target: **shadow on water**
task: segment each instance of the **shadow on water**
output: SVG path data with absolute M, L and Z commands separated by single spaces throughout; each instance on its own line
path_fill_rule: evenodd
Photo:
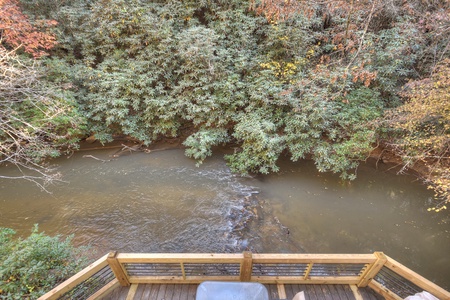
M 0 180 L 0 226 L 13 228 L 21 235 L 28 235 L 35 222 L 48 234 L 74 235 L 76 244 L 91 244 L 97 251 L 97 256 L 112 250 L 132 252 L 238 252 L 245 250 L 265 252 L 369 253 L 375 251 L 382 251 L 416 271 L 446 288 L 450 287 L 449 277 L 450 229 L 448 214 L 432 215 L 426 211 L 430 193 L 411 177 L 393 175 L 367 165 L 360 168 L 357 180 L 349 185 L 343 185 L 336 175 L 318 173 L 311 162 L 292 163 L 287 160 L 280 162 L 282 171 L 276 174 L 246 178 L 233 175 L 219 156 L 214 156 L 199 168 L 178 149 L 148 153 L 135 153 L 112 159 L 115 150 L 80 152 L 69 158 L 61 158 L 55 161 L 66 182 L 51 187 L 52 194 L 40 192 L 37 187 L 25 182 Z M 15 173 L 14 169 L 2 168 L 1 173 Z M 85 154 L 107 161 L 93 159 Z

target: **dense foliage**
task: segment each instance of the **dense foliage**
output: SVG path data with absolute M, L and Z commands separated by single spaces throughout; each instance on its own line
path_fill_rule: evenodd
M 225 157 L 233 170 L 240 173 L 278 171 L 277 162 L 280 155 L 288 155 L 294 160 L 308 157 L 313 159 L 319 170 L 339 173 L 344 178 L 354 178 L 355 167 L 379 144 L 385 145 L 405 158 L 406 164 L 410 165 L 411 153 L 423 150 L 407 143 L 412 131 L 401 119 L 394 120 L 396 115 L 408 115 L 413 123 L 414 113 L 427 114 L 419 89 L 408 90 L 408 86 L 418 86 L 431 93 L 429 82 L 443 82 L 434 75 L 441 71 L 450 55 L 450 9 L 447 1 L 330 0 L 326 1 L 245 0 L 213 1 L 174 0 L 170 1 L 114 0 L 31 1 L 21 0 L 22 8 L 34 19 L 56 20 L 57 45 L 51 52 L 53 72 L 63 78 L 70 93 L 74 98 L 71 120 L 81 114 L 87 121 L 84 134 L 95 136 L 102 141 L 111 141 L 115 134 L 124 134 L 147 145 L 162 137 L 183 136 L 187 155 L 194 158 L 200 163 L 210 155 L 215 145 L 234 144 L 236 151 Z M 449 155 L 448 146 L 448 126 L 439 131 L 426 132 L 425 127 L 413 126 L 426 136 L 441 134 L 441 150 L 423 160 L 427 166 L 434 166 L 431 183 L 445 200 L 448 195 L 448 185 L 439 185 L 435 179 L 445 175 Z M 448 103 L 448 93 L 442 93 L 442 102 Z
M 409 101 L 388 113 L 387 120 L 392 128 L 396 130 L 397 137 L 391 145 L 396 151 L 402 155 L 407 167 L 418 162 L 426 162 L 429 166 L 425 179 L 430 184 L 429 188 L 435 189 L 437 197 L 443 200 L 430 210 L 438 211 L 446 208 L 445 204 L 450 188 L 450 159 L 449 155 L 450 143 L 450 60 L 446 59 L 437 66 L 430 78 L 412 82 L 407 84 L 404 92 Z
M 385 105 L 380 97 L 380 89 L 371 89 L 351 76 L 337 80 L 332 79 L 344 71 L 344 67 L 331 67 L 319 61 L 330 45 L 320 44 L 324 33 L 319 16 L 307 16 L 297 12 L 286 22 L 271 22 L 248 11 L 246 1 L 218 1 L 211 3 L 182 1 L 160 2 L 124 1 L 86 2 L 62 10 L 60 19 L 64 30 L 62 45 L 73 57 L 76 68 L 72 76 L 80 89 L 78 101 L 90 122 L 89 127 L 98 138 L 109 141 L 114 133 L 124 133 L 147 144 L 161 136 L 176 136 L 186 127 L 192 133 L 185 141 L 186 153 L 202 162 L 210 153 L 214 145 L 230 142 L 240 145 L 240 150 L 226 157 L 233 170 L 240 173 L 253 172 L 265 173 L 278 170 L 276 162 L 281 153 L 287 151 L 295 160 L 311 153 L 320 171 L 332 171 L 344 174 L 366 156 L 375 141 L 374 129 L 366 125 L 380 116 Z M 85 14 L 76 13 L 82 6 Z
M 59 236 L 53 237 L 48 236 L 43 233 L 39 233 L 37 224 L 32 231 L 31 235 L 25 239 L 13 239 L 15 233 L 12 229 L 6 228 L 0 228 L 0 299 L 36 299 L 64 280 L 81 270 L 86 264 L 86 260 L 81 255 L 87 249 L 81 248 L 74 248 L 71 243 L 71 236 L 63 241 Z

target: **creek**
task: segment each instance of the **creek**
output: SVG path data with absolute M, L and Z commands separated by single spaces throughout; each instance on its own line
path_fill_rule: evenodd
M 47 187 L 52 193 L 41 192 L 34 184 L 19 180 L 0 180 L 0 227 L 14 228 L 20 236 L 27 236 L 34 224 L 39 224 L 39 229 L 50 235 L 74 235 L 75 245 L 91 245 L 97 257 L 111 250 L 126 252 L 239 252 L 247 249 L 257 252 L 365 253 L 381 251 L 445 288 L 450 289 L 450 219 L 448 213 L 427 213 L 432 194 L 412 176 L 397 176 L 382 164 L 375 168 L 373 163 L 363 164 L 358 170 L 358 178 L 353 182 L 343 184 L 336 175 L 317 172 L 312 162 L 305 161 L 294 163 L 285 158 L 280 161 L 281 171 L 275 174 L 241 177 L 231 173 L 222 158 L 225 149 L 220 149 L 200 167 L 195 167 L 195 162 L 185 157 L 182 149 L 174 149 L 149 153 L 134 152 L 112 159 L 113 150 L 80 151 L 67 158 L 62 157 L 52 161 L 63 175 L 64 181 Z M 0 172 L 4 175 L 18 174 L 15 168 L 1 167 Z

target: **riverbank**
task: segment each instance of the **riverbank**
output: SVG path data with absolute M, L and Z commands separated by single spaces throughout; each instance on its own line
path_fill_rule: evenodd
M 107 149 L 111 151 L 109 156 L 112 158 L 117 158 L 121 156 L 128 155 L 134 152 L 143 152 L 148 153 L 160 151 L 179 149 L 185 149 L 183 143 L 184 137 L 172 138 L 164 138 L 159 140 L 148 146 L 145 146 L 141 143 L 126 136 L 116 136 L 113 142 L 103 144 L 96 140 L 94 135 L 85 139 L 81 142 L 79 151 L 103 150 Z M 423 181 L 429 176 L 430 172 L 428 168 L 425 164 L 418 162 L 411 166 L 406 167 L 401 157 L 388 149 L 378 146 L 371 151 L 364 162 L 374 166 L 375 169 L 383 165 L 383 170 L 393 174 L 414 176 Z M 231 153 L 238 148 L 234 145 L 221 147 L 219 151 L 226 154 Z

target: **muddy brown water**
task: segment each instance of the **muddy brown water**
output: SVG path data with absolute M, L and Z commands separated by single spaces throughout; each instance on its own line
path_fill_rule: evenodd
M 178 149 L 148 153 L 134 152 L 110 160 L 115 149 L 78 152 L 68 158 L 60 158 L 54 161 L 65 182 L 49 186 L 50 194 L 41 191 L 34 185 L 24 181 L 0 180 L 0 227 L 14 228 L 22 237 L 28 235 L 34 224 L 38 223 L 40 229 L 50 235 L 75 235 L 74 242 L 78 245 L 90 244 L 98 257 L 111 250 L 131 252 L 238 252 L 246 249 L 259 252 L 364 253 L 382 251 L 429 279 L 449 290 L 450 286 L 450 219 L 448 213 L 439 214 L 427 212 L 432 194 L 413 177 L 395 175 L 382 165 L 375 169 L 373 164 L 363 165 L 358 169 L 358 178 L 350 184 L 343 184 L 336 175 L 317 173 L 313 163 L 308 161 L 293 163 L 286 159 L 280 161 L 281 171 L 276 174 L 243 178 L 232 174 L 219 154 L 209 159 L 199 168 Z M 15 175 L 16 169 L 2 167 L 0 171 L 3 175 Z M 110 161 L 102 162 L 86 155 Z

